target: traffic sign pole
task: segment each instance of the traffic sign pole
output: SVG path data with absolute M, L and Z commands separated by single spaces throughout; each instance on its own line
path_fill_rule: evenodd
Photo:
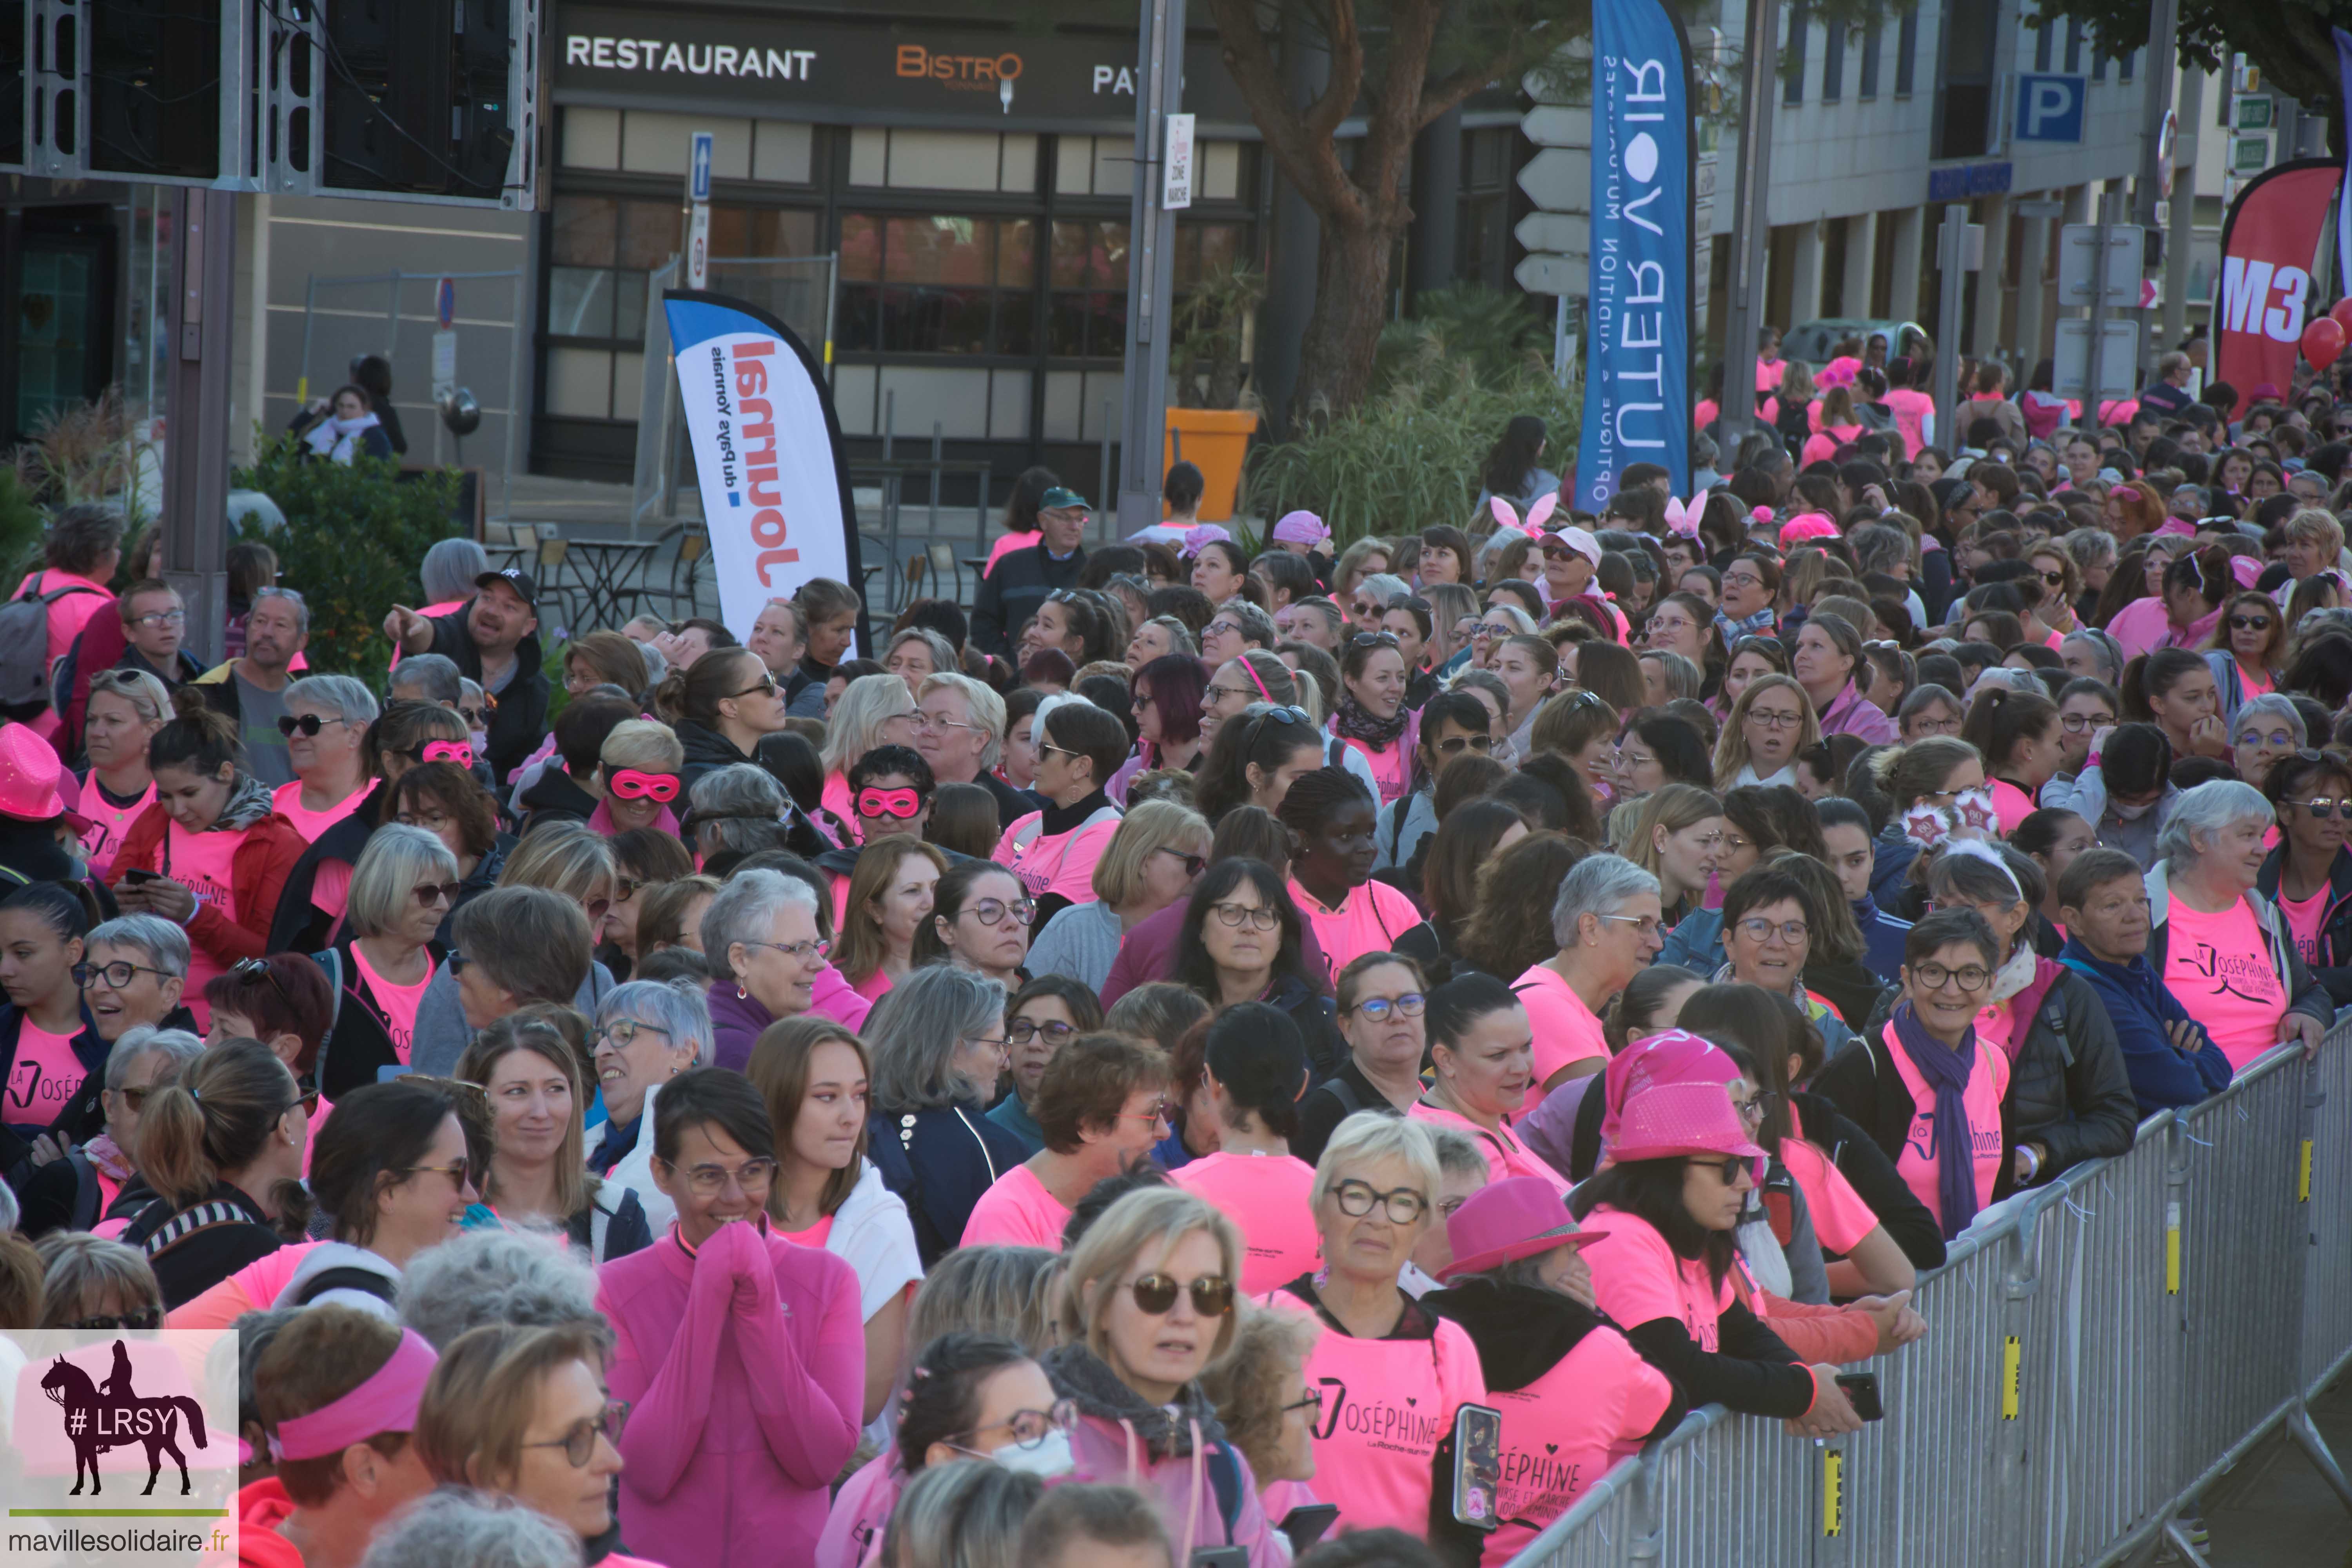
M 689 210 L 686 247 L 686 287 L 699 291 L 708 286 L 709 210 L 712 172 L 715 156 L 715 132 L 701 131 L 691 133 L 687 192 Z

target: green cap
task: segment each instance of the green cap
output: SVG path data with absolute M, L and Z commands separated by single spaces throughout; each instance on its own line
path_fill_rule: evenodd
M 1091 505 L 1085 498 L 1074 490 L 1062 487 L 1055 487 L 1045 491 L 1039 502 L 1040 510 L 1072 509 L 1091 511 Z

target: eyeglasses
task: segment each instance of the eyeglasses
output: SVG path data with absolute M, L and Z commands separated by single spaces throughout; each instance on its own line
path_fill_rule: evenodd
M 1119 1112 L 1115 1114 L 1115 1120 L 1143 1120 L 1157 1125 L 1165 1124 L 1172 1126 L 1173 1111 L 1169 1102 L 1163 1100 L 1155 1103 L 1150 1110 L 1141 1112 Z
M 1008 1024 L 1007 1035 L 1012 1043 L 1026 1045 L 1041 1036 L 1057 1044 L 1077 1032 L 1076 1026 L 1057 1020 L 1041 1022 L 1025 1017 L 1016 1017 Z
M 324 726 L 330 724 L 349 724 L 352 721 L 343 717 L 324 718 L 313 712 L 299 715 L 281 714 L 277 720 L 277 727 L 282 735 L 290 739 L 298 731 L 307 737 L 316 737 Z
M 2268 630 L 2277 623 L 2270 616 L 2232 616 L 2228 618 L 2228 627 L 2233 631 L 2247 631 Z
M 437 832 L 454 820 L 445 813 L 403 811 L 396 814 L 394 819 L 399 825 L 423 827 L 430 831 Z
M 776 1173 L 779 1163 L 771 1158 L 752 1157 L 733 1167 L 713 1163 L 699 1163 L 684 1169 L 683 1173 L 688 1187 L 697 1196 L 708 1198 L 720 1195 L 731 1184 L 747 1194 L 767 1190 Z M 673 1173 L 678 1173 L 679 1168 L 656 1155 L 656 1162 Z
M 1165 847 L 1159 847 L 1152 853 L 1171 856 L 1180 860 L 1188 878 L 1196 879 L 1203 873 L 1208 863 L 1204 857 Z
M 1394 997 L 1372 997 L 1360 999 L 1351 1011 L 1375 1023 L 1385 1023 L 1392 1016 L 1410 1018 L 1422 1016 L 1425 1011 L 1426 996 L 1416 992 L 1402 994 Z
M 1244 632 L 1244 626 L 1234 619 L 1219 618 L 1208 623 L 1203 629 L 1203 637 L 1209 636 L 1241 635 Z
M 150 1307 L 128 1313 L 96 1315 L 69 1321 L 63 1325 L 66 1330 L 86 1331 L 154 1331 L 161 1327 L 163 1315 L 159 1309 Z
M 1063 1399 L 1045 1411 L 1025 1409 L 1015 1412 L 1005 1420 L 993 1426 L 955 1435 L 959 1437 L 974 1437 L 982 1431 L 1002 1429 L 1011 1433 L 1013 1446 L 1025 1449 L 1034 1449 L 1055 1431 L 1067 1431 L 1075 1426 L 1078 1412 L 1074 1402 Z
M 2112 725 L 2115 721 L 2113 714 L 2061 714 L 2061 723 L 2068 733 L 2079 733 Z
M 1202 1276 L 1186 1284 L 1167 1274 L 1152 1273 L 1140 1276 L 1128 1287 L 1138 1308 L 1149 1316 L 1162 1316 L 1173 1310 L 1180 1292 L 1189 1292 L 1195 1310 L 1203 1317 L 1222 1317 L 1231 1310 L 1236 1295 L 1233 1281 L 1218 1276 Z
M 1722 579 L 1723 586 L 1762 586 L 1765 579 L 1753 572 L 1725 573 Z
M 1759 708 L 1752 708 L 1748 716 L 1748 720 L 1769 730 L 1784 730 L 1802 726 L 1803 714 L 1796 712 L 1769 710 Z
M 150 613 L 134 617 L 131 624 L 152 630 L 157 630 L 166 626 L 184 624 L 186 617 L 184 610 L 174 610 L 167 612 Z
M 2281 804 L 2303 807 L 2313 820 L 2324 820 L 2332 816 L 2352 821 L 2352 798 L 2336 799 L 2318 797 L 2306 800 L 2285 800 Z
M 1217 919 L 1226 926 L 1239 928 L 1246 922 L 1252 929 L 1261 931 L 1272 931 L 1279 922 L 1280 915 L 1276 910 L 1263 905 L 1252 906 L 1228 900 L 1212 904 L 1211 910 Z
M 972 916 L 984 926 L 993 927 L 1003 922 L 1009 915 L 1020 925 L 1024 927 L 1033 923 L 1036 911 L 1036 904 L 1026 898 L 1009 902 L 991 898 L 984 898 L 967 907 L 961 913 Z
M 740 944 L 751 948 L 766 948 L 780 952 L 795 960 L 805 963 L 812 957 L 822 961 L 830 952 L 830 942 L 823 938 L 788 942 L 744 941 Z
M 611 1043 L 616 1049 L 626 1050 L 632 1047 L 640 1034 L 658 1035 L 667 1042 L 674 1037 L 669 1030 L 630 1018 L 622 1017 L 609 1020 L 598 1029 L 594 1040 Z
M 1383 1192 L 1359 1179 L 1343 1179 L 1331 1189 L 1341 1213 L 1354 1218 L 1370 1215 L 1378 1205 L 1391 1222 L 1400 1225 L 1416 1224 L 1429 1210 L 1427 1196 L 1413 1188 L 1399 1188 Z
M 1982 965 L 1970 964 L 1953 969 L 1929 960 L 1911 968 L 1911 974 L 1922 987 L 1930 991 L 1940 990 L 1948 983 L 1957 983 L 1962 993 L 1973 993 L 1983 989 L 1990 981 L 1990 971 Z
M 124 961 L 116 961 L 101 964 L 82 963 L 73 966 L 70 972 L 77 984 L 87 988 L 95 977 L 110 988 L 120 989 L 128 986 L 137 973 L 151 973 L 160 978 L 174 978 L 166 972 Z
M 1804 942 L 1809 939 L 1809 925 L 1802 920 L 1774 921 L 1761 916 L 1747 916 L 1738 922 L 1738 928 L 1749 940 L 1759 944 L 1768 942 L 1776 935 L 1790 946 Z
M 1639 936 L 1645 939 L 1655 935 L 1660 929 L 1662 922 L 1658 917 L 1646 915 L 1639 916 L 1609 913 L 1597 916 L 1601 921 L 1628 923 L 1634 926 Z
M 1231 700 L 1244 701 L 1250 700 L 1255 694 L 1246 689 L 1221 685 L 1212 682 L 1204 688 L 1204 696 L 1213 701 Z
M 1308 1387 L 1303 1390 L 1302 1397 L 1279 1408 L 1283 1414 L 1302 1410 L 1320 1411 L 1323 1401 L 1321 1389 L 1318 1387 Z
M 921 791 L 912 788 L 886 789 L 868 787 L 860 790 L 856 798 L 856 808 L 860 816 L 886 816 L 897 820 L 911 820 L 923 809 L 924 796 Z
M 948 730 L 956 729 L 979 730 L 980 726 L 919 711 L 911 717 L 918 733 L 934 730 Z
M 2233 743 L 2239 745 L 2267 745 L 2272 748 L 2283 750 L 2294 744 L 2294 737 L 2291 732 L 2284 731 L 2273 731 L 2266 734 L 2250 731 L 2237 736 Z
M 1746 1100 L 1735 1099 L 1732 1102 L 1734 1110 L 1747 1121 L 1752 1123 L 1759 1121 L 1765 1114 L 1769 1101 L 1773 1097 L 1768 1092 L 1760 1092 Z
M 627 1415 L 632 1407 L 628 1402 L 610 1399 L 599 1415 L 578 1422 L 560 1439 L 520 1444 L 522 1448 L 550 1447 L 562 1449 L 568 1463 L 574 1468 L 584 1468 L 593 1458 L 596 1441 L 600 1436 L 617 1447 Z
M 455 881 L 436 883 L 419 883 L 411 889 L 419 906 L 428 908 L 437 903 L 454 904 L 463 890 L 462 883 Z

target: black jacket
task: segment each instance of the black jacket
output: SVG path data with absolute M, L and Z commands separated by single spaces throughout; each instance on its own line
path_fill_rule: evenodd
M 355 937 L 346 931 L 331 948 L 311 954 L 336 991 L 332 1020 L 313 1074 L 319 1089 L 330 1102 L 339 1100 L 352 1090 L 378 1081 L 383 1068 L 400 1066 L 401 1058 L 381 1006 L 373 998 L 352 952 Z M 446 949 L 437 942 L 427 945 L 436 967 L 446 956 Z
M 1310 1163 L 1318 1162 L 1331 1135 L 1347 1117 L 1363 1110 L 1391 1116 L 1404 1115 L 1361 1072 L 1354 1061 L 1351 1051 L 1344 1051 L 1336 1070 L 1298 1100 L 1298 1131 L 1288 1140 L 1291 1153 Z
M 875 1110 L 869 1116 L 867 1148 L 887 1187 L 906 1203 L 926 1270 L 959 1245 L 973 1207 L 988 1186 L 1027 1157 L 1016 1135 L 986 1117 L 977 1106 L 968 1105 L 903 1111 Z
M 701 778 L 719 768 L 740 764 L 759 765 L 756 758 L 737 749 L 731 741 L 719 732 L 692 720 L 681 719 L 674 728 L 686 757 L 680 773 L 682 791 L 687 798 L 683 804 L 689 805 L 693 788 Z
M 2005 1198 L 2015 1189 L 2012 1151 L 2022 1143 L 2041 1144 L 2048 1152 L 2031 1184 L 2042 1184 L 2086 1159 L 2118 1156 L 2129 1150 L 2138 1121 L 2137 1104 L 2111 1022 L 2089 982 L 2071 970 L 2053 965 L 2058 970 L 2022 1037 L 2011 1039 L 2010 1083 L 2002 1100 L 2003 1154 L 1992 1200 Z M 1900 1152 L 1917 1108 L 1886 1054 L 1881 1034 L 1893 1011 L 1891 1002 L 1875 1014 L 1860 1039 L 1824 1066 L 1812 1088 L 1869 1133 L 1892 1161 Z
M 535 630 L 521 640 L 515 650 L 516 668 L 505 689 L 492 694 L 497 705 L 489 719 L 488 749 L 495 780 L 501 784 L 533 753 L 546 734 L 551 687 L 542 669 L 543 649 Z M 426 651 L 452 658 L 465 678 L 483 682 L 482 657 L 468 630 L 472 602 L 451 614 L 429 618 L 434 641 Z
M 1318 1084 L 1333 1076 L 1351 1054 L 1336 1024 L 1336 1006 L 1333 997 L 1318 993 L 1294 975 L 1285 975 L 1276 981 L 1264 1001 L 1289 1015 L 1300 1032 L 1314 1083 Z
M 352 813 L 331 825 L 306 850 L 289 873 L 271 925 L 268 952 L 315 953 L 344 935 L 344 921 L 316 907 L 312 900 L 316 877 L 323 865 L 337 861 L 354 868 L 374 830 L 374 813 L 381 801 L 373 798 Z
M 518 837 L 524 837 L 540 826 L 558 822 L 587 822 L 601 802 L 551 759 L 529 788 L 517 795 L 514 805 L 522 820 Z
M 2311 977 L 2326 989 L 2331 1001 L 2338 1006 L 2352 1004 L 2352 848 L 2340 848 L 2329 868 L 2329 887 L 2320 923 L 2316 961 L 2310 964 Z M 2285 847 L 2272 849 L 2258 875 L 2255 889 L 2276 905 L 2284 865 Z
M 217 1182 L 203 1200 L 182 1210 L 159 1196 L 140 1212 L 121 1236 L 123 1244 L 143 1251 L 161 1288 L 166 1310 L 176 1309 L 244 1267 L 278 1249 L 284 1240 L 257 1205 L 243 1191 L 225 1182 Z
M 984 653 L 1010 658 L 1012 636 L 1032 616 L 1053 591 L 1076 587 L 1087 557 L 1082 545 L 1063 560 L 1050 558 L 1042 542 L 1005 553 L 980 582 L 971 619 L 971 645 Z
M 22 1086 L 26 1099 L 21 1103 L 13 1068 L 25 1016 L 15 1005 L 0 1005 L 0 1121 L 23 1131 L 25 1146 L 38 1131 L 49 1131 L 80 1143 L 104 1129 L 104 1112 L 99 1099 L 111 1044 L 99 1036 L 86 1001 L 81 1007 L 81 1026 L 71 1041 L 75 1056 L 89 1074 L 73 1095 L 46 1112 L 32 1103 L 37 1085 Z M 21 1144 L 6 1151 L 6 1165 L 12 1168 L 28 1149 Z

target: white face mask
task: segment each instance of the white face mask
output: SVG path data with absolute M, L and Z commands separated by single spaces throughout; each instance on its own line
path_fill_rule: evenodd
M 1034 1445 L 1025 1447 L 1018 1443 L 1011 1443 L 990 1453 L 987 1458 L 1006 1469 L 1050 1479 L 1068 1474 L 1076 1467 L 1070 1435 L 1063 1429 L 1053 1428 Z

